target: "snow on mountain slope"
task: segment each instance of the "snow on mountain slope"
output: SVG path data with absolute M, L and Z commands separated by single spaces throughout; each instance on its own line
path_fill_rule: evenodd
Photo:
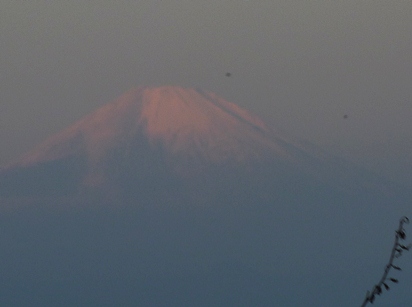
M 294 141 L 269 127 L 255 115 L 209 92 L 172 86 L 161 87 L 140 87 L 130 90 L 114 101 L 102 107 L 61 132 L 54 135 L 5 169 L 9 174 L 3 182 L 13 181 L 16 186 L 21 178 L 38 178 L 38 181 L 50 181 L 49 186 L 100 186 L 111 178 L 126 184 L 143 180 L 149 176 L 155 181 L 172 175 L 181 178 L 188 178 L 216 170 L 221 173 L 239 168 L 254 169 L 255 173 L 263 172 L 279 181 L 295 175 L 306 176 L 331 184 L 331 178 L 336 181 L 336 185 L 359 186 L 360 182 L 353 181 L 351 177 L 355 171 L 351 166 L 320 151 Z M 257 163 L 262 168 L 256 169 Z
M 132 143 L 139 142 L 138 139 L 145 138 L 152 147 L 159 145 L 173 156 L 206 161 L 213 163 L 228 161 L 245 162 L 269 157 L 289 161 L 296 159 L 296 152 L 301 150 L 281 135 L 275 133 L 256 116 L 225 100 L 212 93 L 191 89 L 184 89 L 179 87 L 166 86 L 157 88 L 140 87 L 129 91 L 113 102 L 106 105 L 76 123 L 62 132 L 54 135 L 14 163 L 9 167 L 22 167 L 75 155 L 86 154 L 88 162 L 92 168 L 102 162 L 110 149 L 121 147 L 125 155 L 129 152 Z

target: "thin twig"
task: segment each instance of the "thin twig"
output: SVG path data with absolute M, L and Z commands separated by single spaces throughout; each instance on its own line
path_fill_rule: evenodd
M 382 277 L 378 283 L 373 287 L 372 291 L 368 291 L 364 300 L 361 306 L 362 307 L 366 306 L 369 303 L 373 303 L 375 299 L 376 295 L 380 295 L 382 293 L 383 287 L 387 290 L 390 289 L 387 283 L 388 280 L 394 283 L 398 283 L 398 280 L 394 278 L 388 278 L 388 275 L 391 269 L 401 270 L 402 269 L 393 264 L 395 258 L 399 258 L 405 250 L 408 251 L 410 247 L 399 243 L 400 240 L 405 240 L 406 236 L 403 226 L 405 223 L 409 224 L 409 219 L 405 216 L 400 219 L 399 226 L 396 232 L 394 244 L 391 253 L 388 264 L 386 266 Z

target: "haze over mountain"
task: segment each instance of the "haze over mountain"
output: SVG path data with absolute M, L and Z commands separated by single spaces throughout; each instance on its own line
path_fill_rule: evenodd
M 410 195 L 395 185 L 312 146 L 298 142 L 269 127 L 253 114 L 209 92 L 170 86 L 156 88 L 140 87 L 132 90 L 49 139 L 0 171 L 1 244 L 8 247 L 0 253 L 3 265 L 0 282 L 7 285 L 1 290 L 0 302 L 6 305 L 55 306 L 116 306 L 297 306 L 295 295 L 306 296 L 314 306 L 332 306 L 335 299 L 343 305 L 352 305 L 362 299 L 364 287 L 370 286 L 366 277 L 353 281 L 353 275 L 366 266 L 359 259 L 377 252 L 379 238 L 387 229 L 380 227 L 382 221 L 395 220 L 409 207 Z M 348 224 L 348 233 L 333 233 L 335 224 Z M 324 290 L 334 292 L 334 298 L 323 295 Z M 379 236 L 367 237 L 372 230 Z M 346 265 L 354 270 L 339 270 Z M 372 210 L 375 217 L 366 220 Z

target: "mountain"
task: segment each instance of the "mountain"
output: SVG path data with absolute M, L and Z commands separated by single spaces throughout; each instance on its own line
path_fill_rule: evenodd
M 163 87 L 138 87 L 87 116 L 65 130 L 53 136 L 0 171 L 0 262 L 0 305 L 15 306 L 307 306 L 307 302 L 315 306 L 353 306 L 363 299 L 371 271 L 381 268 L 386 258 L 380 239 L 393 230 L 384 227 L 408 212 L 412 198 L 408 193 L 377 176 L 309 145 L 296 141 L 269 127 L 255 115 L 209 92 L 167 86 Z
M 92 113 L 65 130 L 52 136 L 36 148 L 5 168 L 0 179 L 0 195 L 33 195 L 77 193 L 91 187 L 109 189 L 114 187 L 131 190 L 143 185 L 158 185 L 162 180 L 191 182 L 201 178 L 224 177 L 234 171 L 249 170 L 256 174 L 276 175 L 276 181 L 292 184 L 297 178 L 310 177 L 309 181 L 319 180 L 330 185 L 330 174 L 335 177 L 334 184 L 338 187 L 344 186 L 353 188 L 369 184 L 372 182 L 353 182 L 354 178 L 347 178 L 354 170 L 353 166 L 292 140 L 273 130 L 256 116 L 232 103 L 225 100 L 212 93 L 199 90 L 168 86 L 155 88 L 141 87 L 131 90 L 112 102 Z M 248 177 L 252 175 L 246 172 L 243 176 Z
M 260 119 L 211 93 L 175 87 L 145 88 L 141 87 L 132 90 L 78 122 L 64 131 L 53 136 L 10 167 L 30 167 L 36 164 L 68 158 L 85 156 L 91 176 L 108 157 L 109 153 L 118 150 L 122 156 L 134 164 L 140 163 L 139 158 L 131 157 L 133 146 L 148 146 L 160 149 L 169 153 L 171 158 L 176 160 L 172 166 L 177 172 L 191 172 L 192 167 L 200 166 L 204 163 L 243 162 L 261 159 L 266 155 L 272 155 L 285 160 L 292 159 L 291 152 L 282 144 L 286 141 L 278 136 L 272 135 L 270 130 Z

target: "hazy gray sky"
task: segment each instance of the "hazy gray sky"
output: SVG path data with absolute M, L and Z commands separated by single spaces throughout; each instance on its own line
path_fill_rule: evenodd
M 50 135 L 58 131 L 134 86 L 172 84 L 209 90 L 254 112 L 286 132 L 319 145 L 325 149 L 412 184 L 412 85 L 412 1 L 364 0 L 360 1 L 292 0 L 202 0 L 76 1 L 5 0 L 0 5 L 0 137 L 2 144 L 0 165 L 4 165 Z M 227 71 L 233 73 L 230 78 L 224 76 Z

